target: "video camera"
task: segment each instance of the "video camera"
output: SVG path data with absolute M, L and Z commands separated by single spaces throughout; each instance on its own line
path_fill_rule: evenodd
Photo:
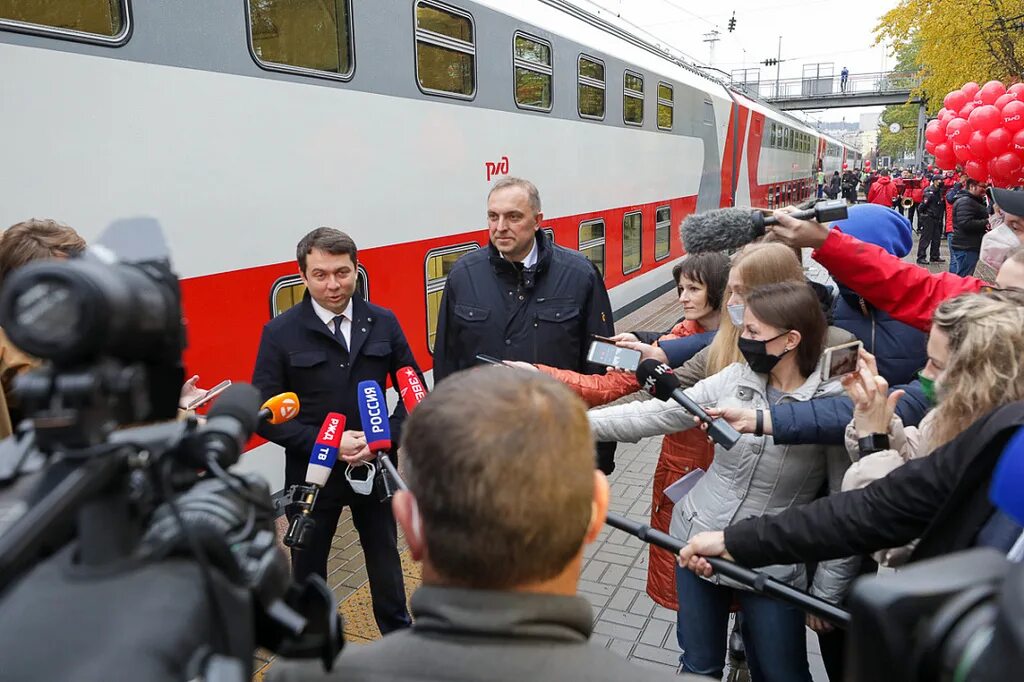
M 334 598 L 323 579 L 313 575 L 300 584 L 292 583 L 286 558 L 277 544 L 270 490 L 261 478 L 229 473 L 258 424 L 261 397 L 252 386 L 233 384 L 214 404 L 205 422 L 174 419 L 184 374 L 180 355 L 185 346 L 179 287 L 159 225 L 149 218 L 116 222 L 80 259 L 31 263 L 10 275 L 0 296 L 0 324 L 17 347 L 45 361 L 43 365 L 17 379 L 14 390 L 26 417 L 12 437 L 0 442 L 0 637 L 4 650 L 0 680 L 110 679 L 123 669 L 139 680 L 201 679 L 219 682 L 248 681 L 257 645 L 287 657 L 319 657 L 329 670 L 344 643 Z

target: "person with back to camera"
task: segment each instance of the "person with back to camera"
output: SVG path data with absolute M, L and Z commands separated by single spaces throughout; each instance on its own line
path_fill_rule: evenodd
M 602 528 L 609 503 L 609 486 L 603 473 L 594 470 L 594 444 L 583 403 L 558 382 L 539 373 L 500 367 L 485 367 L 457 373 L 438 385 L 408 417 L 403 455 L 409 491 L 397 492 L 392 503 L 413 557 L 422 563 L 423 585 L 412 597 L 413 626 L 368 645 L 347 647 L 332 674 L 319 673 L 315 664 L 279 662 L 268 673 L 273 682 L 332 680 L 339 682 L 482 680 L 490 682 L 634 682 L 678 679 L 631 664 L 603 647 L 587 643 L 594 625 L 590 602 L 576 594 L 585 546 L 595 540 Z M 477 414 L 501 414 L 500 420 L 473 419 Z
M 790 282 L 756 288 L 746 296 L 742 332 L 737 346 L 747 362 L 735 364 L 685 390 L 692 400 L 705 406 L 767 408 L 770 404 L 783 401 L 807 401 L 817 396 L 837 395 L 842 389 L 837 381 L 821 382 L 820 366 L 827 325 L 813 291 L 805 282 Z M 746 433 L 730 451 L 718 446 L 710 469 L 675 507 L 670 534 L 684 540 L 738 517 L 768 514 L 813 501 L 825 484 L 837 492 L 850 459 L 840 447 L 811 445 L 776 446 L 770 436 Z M 678 568 L 677 589 L 679 598 L 678 627 L 681 667 L 684 671 L 720 678 L 723 671 L 729 610 L 735 598 L 744 612 L 742 633 L 753 678 L 758 680 L 788 682 L 811 679 L 806 654 L 805 620 L 817 629 L 823 625 L 791 606 L 724 582 L 710 583 Z M 696 419 L 676 403 L 654 400 L 606 407 L 588 413 L 596 438 L 633 442 L 645 437 L 693 428 Z M 835 604 L 843 598 L 856 571 L 857 558 L 819 564 L 810 592 Z M 805 565 L 775 565 L 765 572 L 802 590 L 806 585 Z
M 937 404 L 917 435 L 900 429 L 884 393 L 885 381 L 876 375 L 868 357 L 843 383 L 858 402 L 850 438 L 857 437 L 859 461 L 847 471 L 844 492 L 775 515 L 735 520 L 720 530 L 696 534 L 680 553 L 680 564 L 705 577 L 714 572 L 703 557 L 724 556 L 751 568 L 780 562 L 823 560 L 855 553 L 882 552 L 882 558 L 895 563 L 919 561 L 977 546 L 994 547 L 1020 560 L 1024 555 L 1021 527 L 993 507 L 989 494 L 991 477 L 1007 442 L 1024 424 L 1024 362 L 1019 353 L 1024 344 L 1024 291 L 1010 290 L 960 296 L 940 304 L 929 346 L 929 366 L 921 373 L 933 379 Z

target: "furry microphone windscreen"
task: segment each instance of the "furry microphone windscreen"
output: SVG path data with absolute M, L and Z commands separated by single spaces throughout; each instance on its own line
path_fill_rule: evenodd
M 752 210 L 748 208 L 723 208 L 690 215 L 681 223 L 680 230 L 685 250 L 689 253 L 695 253 L 736 249 L 750 243 L 759 236 L 752 220 Z

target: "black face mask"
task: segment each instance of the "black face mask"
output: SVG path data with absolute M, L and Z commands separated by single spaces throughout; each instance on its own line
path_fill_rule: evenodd
M 788 349 L 778 356 L 767 353 L 766 344 L 790 332 L 786 331 L 770 339 L 764 340 L 757 340 L 740 337 L 738 343 L 738 348 L 752 370 L 760 374 L 766 374 L 770 372 L 790 349 Z

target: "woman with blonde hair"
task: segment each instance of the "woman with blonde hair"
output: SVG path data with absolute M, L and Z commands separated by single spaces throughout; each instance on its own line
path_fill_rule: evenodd
M 968 294 L 945 301 L 936 309 L 928 342 L 928 363 L 919 376 L 935 407 L 928 412 L 918 427 L 906 426 L 892 409 L 901 391 L 887 395 L 888 384 L 877 373 L 874 357 L 863 352 L 858 370 L 844 377 L 843 386 L 855 405 L 854 416 L 847 429 L 846 443 L 854 463 L 845 474 L 843 490 L 861 488 L 886 475 L 909 460 L 925 456 L 950 441 L 983 415 L 1006 403 L 1024 399 L 1024 292 L 1007 290 L 983 294 Z M 879 563 L 897 565 L 905 561 L 913 546 L 880 552 Z
M 883 379 L 875 374 L 871 356 L 863 358 L 858 371 L 843 380 L 856 405 L 851 438 L 858 438 L 857 463 L 848 470 L 844 482 L 845 492 L 775 516 L 734 522 L 725 529 L 695 534 L 680 555 L 680 564 L 701 575 L 710 576 L 712 569 L 702 556 L 725 556 L 751 567 L 790 561 L 812 561 L 882 550 L 890 560 L 921 560 L 975 546 L 991 546 L 1006 552 L 1024 552 L 1024 543 L 1010 541 L 1001 531 L 1002 518 L 994 512 L 987 492 L 991 474 L 1007 440 L 1024 421 L 1024 291 L 1011 289 L 981 294 L 967 294 L 943 302 L 936 311 L 928 345 L 928 364 L 922 374 L 937 403 L 917 432 L 899 426 Z M 916 543 L 911 552 L 884 549 Z

